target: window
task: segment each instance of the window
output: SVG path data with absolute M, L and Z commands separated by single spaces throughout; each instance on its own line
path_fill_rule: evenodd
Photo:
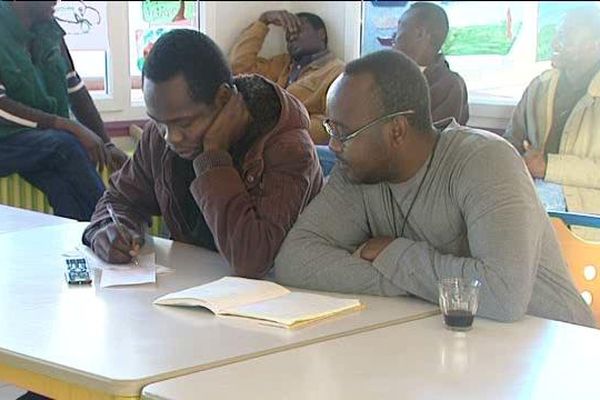
M 145 56 L 155 41 L 164 33 L 176 28 L 200 29 L 201 1 L 156 1 L 146 0 L 125 2 L 91 1 L 60 1 L 55 8 L 55 16 L 66 33 L 65 39 L 77 71 L 84 81 L 105 121 L 144 119 L 145 115 L 141 85 L 141 70 Z
M 448 36 L 442 49 L 452 69 L 462 75 L 468 87 L 471 110 L 469 125 L 504 130 L 515 105 L 532 79 L 551 66 L 552 43 L 558 25 L 567 11 L 581 6 L 593 4 L 600 8 L 600 2 L 554 2 L 550 1 L 530 2 L 478 2 L 442 1 L 437 3 L 446 10 L 450 24 Z M 392 45 L 392 38 L 397 29 L 397 22 L 402 13 L 409 8 L 411 2 L 403 1 L 363 1 L 363 25 L 361 53 L 366 54 Z M 565 197 L 564 186 L 556 183 L 536 180 L 537 193 L 547 209 L 565 211 L 569 206 L 569 198 Z M 586 205 L 585 213 L 598 213 L 597 209 L 587 205 L 583 198 L 588 199 L 594 194 L 583 194 L 579 201 Z M 556 164 L 567 170 L 578 161 Z M 478 118 L 475 122 L 473 116 L 477 113 Z M 597 237 L 586 237 L 595 241 Z M 502 113 L 501 118 L 496 115 Z
M 452 69 L 457 72 L 465 79 L 469 92 L 470 102 L 476 103 L 516 104 L 530 81 L 546 69 L 550 68 L 551 42 L 557 25 L 566 10 L 580 6 L 587 2 L 478 2 L 442 1 L 438 3 L 446 10 L 450 23 L 449 35 L 442 49 Z M 391 38 L 396 30 L 398 18 L 411 5 L 407 1 L 369 1 L 364 3 L 363 14 L 364 19 L 361 52 L 365 54 L 391 45 Z

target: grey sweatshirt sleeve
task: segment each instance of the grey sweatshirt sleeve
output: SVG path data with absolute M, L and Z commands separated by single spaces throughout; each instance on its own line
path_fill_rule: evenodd
M 504 321 L 512 321 L 520 318 L 527 312 L 541 255 L 543 232 L 547 218 L 538 202 L 532 182 L 518 154 L 503 141 L 494 141 L 472 154 L 457 170 L 457 178 L 451 189 L 464 217 L 467 229 L 470 258 L 441 253 L 427 243 L 398 238 L 387 247 L 374 262 L 373 266 L 399 287 L 420 297 L 434 302 L 438 301 L 437 283 L 439 279 L 449 277 L 476 278 L 482 282 L 478 315 Z
M 380 272 L 368 262 L 351 254 L 371 236 L 367 221 L 362 191 L 358 185 L 351 185 L 336 168 L 333 172 L 328 183 L 302 214 L 286 238 L 275 261 L 274 274 L 275 279 L 282 284 L 318 290 L 363 294 L 395 296 L 406 293 L 396 287 Z

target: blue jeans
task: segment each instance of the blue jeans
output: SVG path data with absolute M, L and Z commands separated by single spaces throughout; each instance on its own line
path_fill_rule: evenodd
M 71 134 L 64 131 L 52 129 L 31 129 L 17 133 L 6 138 L 0 138 L 0 177 L 16 173 L 45 193 L 56 215 L 79 220 L 89 220 L 97 202 L 104 190 L 104 185 L 96 169 L 92 164 L 85 150 L 77 139 Z
M 333 168 L 335 164 L 336 160 L 334 153 L 330 150 L 328 146 L 322 145 L 317 145 L 317 154 L 321 165 L 322 171 L 324 176 L 328 176 Z

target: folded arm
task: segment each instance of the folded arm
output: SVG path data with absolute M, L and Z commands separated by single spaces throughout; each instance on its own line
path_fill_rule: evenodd
M 322 191 L 307 208 L 287 237 L 275 261 L 275 279 L 282 284 L 316 290 L 391 296 L 406 294 L 368 262 L 353 254 L 359 246 L 371 236 L 365 212 L 362 192 L 359 186 L 351 185 L 342 175 L 339 170 L 334 170 L 329 181 Z

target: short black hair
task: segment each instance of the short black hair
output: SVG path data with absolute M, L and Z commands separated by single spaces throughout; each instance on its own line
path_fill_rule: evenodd
M 306 19 L 309 24 L 316 30 L 323 30 L 325 35 L 324 42 L 325 46 L 329 45 L 328 44 L 328 36 L 326 27 L 324 21 L 320 17 L 315 14 L 307 12 L 301 12 L 296 14 L 297 17 Z
M 416 63 L 403 53 L 395 50 L 381 50 L 367 55 L 348 63 L 345 67 L 344 74 L 353 76 L 366 73 L 371 75 L 375 81 L 377 98 L 384 115 L 407 110 L 413 110 L 414 114 L 406 116 L 409 122 L 416 129 L 424 132 L 432 130 L 432 120 L 430 109 L 429 87 L 424 77 Z
M 443 45 L 447 37 L 449 29 L 449 21 L 445 10 L 441 7 L 433 3 L 427 2 L 418 2 L 411 5 L 408 11 L 414 12 L 419 20 L 432 37 L 432 44 L 435 50 L 439 51 Z
M 212 104 L 218 89 L 223 83 L 233 85 L 233 75 L 225 56 L 216 44 L 206 35 L 198 31 L 187 29 L 176 29 L 164 34 L 157 40 L 144 63 L 142 76 L 156 83 L 166 81 L 182 73 L 188 85 L 191 99 L 198 103 Z

